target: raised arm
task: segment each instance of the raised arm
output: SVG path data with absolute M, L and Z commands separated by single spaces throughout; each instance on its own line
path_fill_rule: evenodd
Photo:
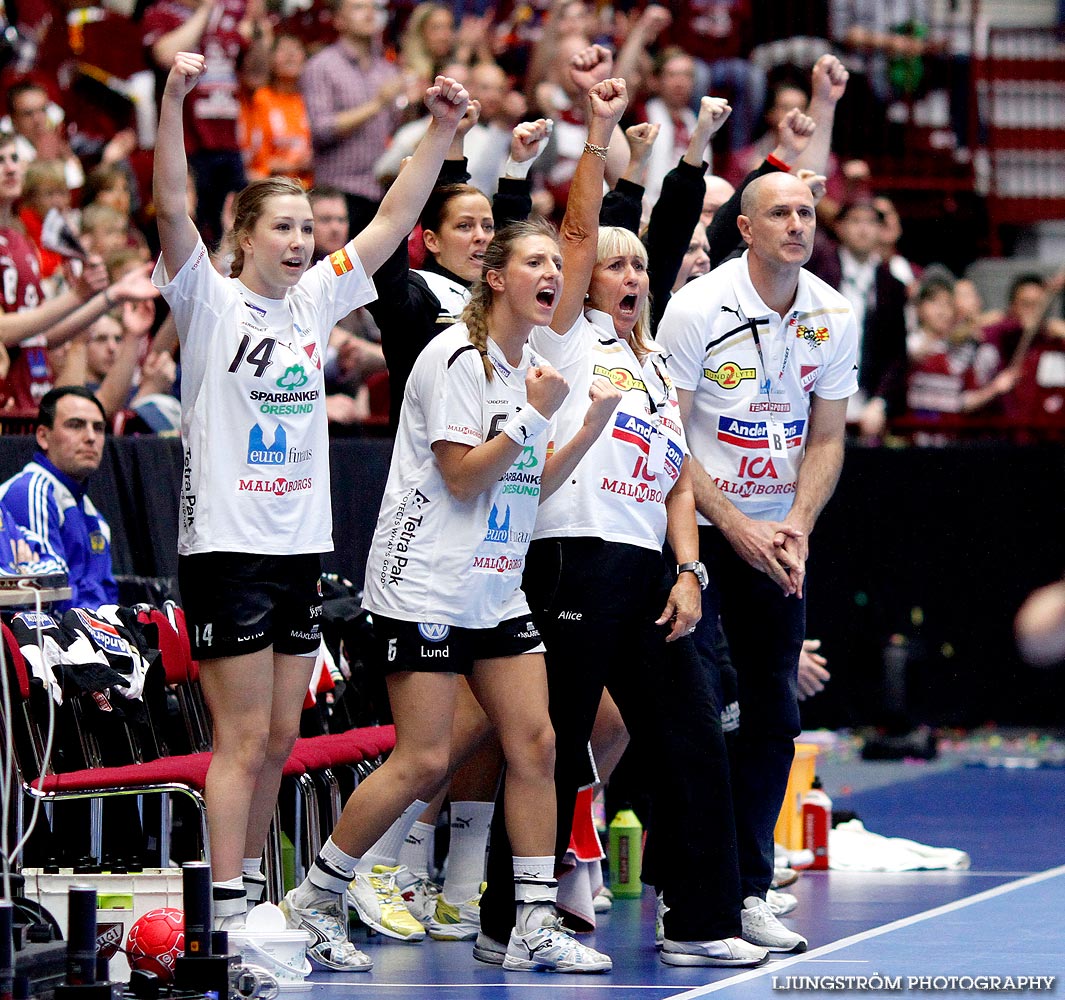
M 175 275 L 193 253 L 199 239 L 195 225 L 188 213 L 186 196 L 188 177 L 188 167 L 184 144 L 183 119 L 183 104 L 186 97 L 196 85 L 206 69 L 205 57 L 197 53 L 180 52 L 176 55 L 165 85 L 161 102 L 153 172 L 153 196 L 162 255 L 168 276 Z
M 658 4 L 649 4 L 635 19 L 623 44 L 618 53 L 616 68 L 616 75 L 628 81 L 639 78 L 642 69 L 641 60 L 649 57 L 648 49 L 672 22 L 672 16 L 665 6 Z
M 849 73 L 837 57 L 827 54 L 819 58 L 812 71 L 812 94 L 807 113 L 816 123 L 817 127 L 812 139 L 794 162 L 786 161 L 794 168 L 802 167 L 814 170 L 818 174 L 826 174 L 832 138 L 836 105 L 845 92 Z
M 434 184 L 459 122 L 466 110 L 470 96 L 463 87 L 450 78 L 439 76 L 426 93 L 426 104 L 433 119 L 410 161 L 390 188 L 372 221 L 352 242 L 366 273 L 371 274 L 392 254 L 399 242 L 411 232 Z
M 493 215 L 497 231 L 509 223 L 526 219 L 530 216 L 532 209 L 531 183 L 528 179 L 529 170 L 545 146 L 553 128 L 553 121 L 541 118 L 535 121 L 521 122 L 513 128 L 509 154 L 492 201 Z
M 168 70 L 173 67 L 178 55 L 199 46 L 203 35 L 213 14 L 221 5 L 220 0 L 202 0 L 189 17 L 174 29 L 160 36 L 151 47 L 151 57 L 161 70 Z
M 657 328 L 701 213 L 705 192 L 704 174 L 707 164 L 705 154 L 711 139 L 723 125 L 732 111 L 725 99 L 706 96 L 701 99 L 697 121 L 684 156 L 663 180 L 660 197 L 651 211 L 645 241 L 647 248 L 653 320 L 652 327 Z
M 614 77 L 597 84 L 589 90 L 588 138 L 585 149 L 578 162 L 569 193 L 566 210 L 560 229 L 564 279 L 562 294 L 551 325 L 558 334 L 567 332 L 581 313 L 597 255 L 598 218 L 603 195 L 603 183 L 606 160 L 605 150 L 616 126 L 627 105 L 626 87 L 623 80 Z
M 780 128 L 778 145 L 762 164 L 747 175 L 733 194 L 716 212 L 707 232 L 710 249 L 711 268 L 716 267 L 731 255 L 742 242 L 738 234 L 737 223 L 742 195 L 747 185 L 756 178 L 772 172 L 783 172 L 797 161 L 802 151 L 806 149 L 815 130 L 815 120 L 794 108 L 786 116 Z

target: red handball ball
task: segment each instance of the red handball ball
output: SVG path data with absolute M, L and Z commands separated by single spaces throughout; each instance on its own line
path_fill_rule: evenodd
M 176 959 L 184 953 L 184 915 L 182 910 L 174 908 L 159 908 L 147 912 L 133 923 L 126 939 L 127 958 L 131 969 L 150 971 L 156 974 L 163 983 L 173 981 Z

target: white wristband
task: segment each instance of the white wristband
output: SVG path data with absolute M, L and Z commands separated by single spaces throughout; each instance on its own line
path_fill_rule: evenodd
M 512 179 L 525 179 L 535 161 L 535 158 L 520 163 L 515 161 L 508 156 L 503 173 L 504 177 Z
M 502 427 L 502 432 L 520 445 L 525 445 L 540 435 L 549 425 L 550 421 L 530 405 L 526 405 L 509 419 Z

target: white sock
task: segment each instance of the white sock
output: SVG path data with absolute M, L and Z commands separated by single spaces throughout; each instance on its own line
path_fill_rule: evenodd
M 344 893 L 360 860 L 343 852 L 335 843 L 330 836 L 321 849 L 310 869 L 306 881 L 299 887 L 304 890 L 309 882 L 319 889 L 325 890 L 337 894 Z
M 513 868 L 515 883 L 516 915 L 515 928 L 520 935 L 542 926 L 555 918 L 558 884 L 554 877 L 554 856 L 531 857 L 513 856 Z
M 402 873 L 398 880 L 402 888 L 420 878 L 428 879 L 433 858 L 435 826 L 419 821 L 414 823 L 402 845 L 398 857 L 398 863 L 406 867 L 408 872 Z
M 261 869 L 261 858 L 243 858 L 242 863 L 242 878 L 247 897 L 247 905 L 249 909 L 262 902 L 266 892 L 266 878 Z
M 451 805 L 450 844 L 446 878 L 442 894 L 450 902 L 459 904 L 478 896 L 484 877 L 486 848 L 494 809 L 494 802 L 466 801 L 453 801 Z
M 396 866 L 402 846 L 418 816 L 424 811 L 428 803 L 417 799 L 400 815 L 379 839 L 363 856 L 356 866 L 355 871 L 361 874 L 370 874 L 375 864 L 390 867 Z

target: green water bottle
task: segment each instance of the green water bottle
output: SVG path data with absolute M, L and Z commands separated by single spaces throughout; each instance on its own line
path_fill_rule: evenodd
M 640 880 L 641 870 L 642 838 L 643 828 L 636 814 L 629 808 L 623 808 L 616 814 L 609 827 L 609 840 L 610 884 L 613 895 L 620 898 L 636 898 L 642 895 L 643 886 Z
M 282 876 L 283 888 L 286 893 L 296 886 L 295 863 L 295 847 L 289 838 L 283 830 L 280 835 L 282 863 Z

